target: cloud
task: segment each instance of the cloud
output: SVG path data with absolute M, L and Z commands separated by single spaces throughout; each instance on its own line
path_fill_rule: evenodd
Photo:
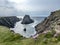
M 0 10 L 0 16 L 16 16 L 23 15 L 25 14 L 21 11 L 18 11 L 13 8 L 6 7 L 2 7 L 1 5 Z
M 11 3 L 6 0 L 0 0 L 0 16 L 14 16 L 23 15 L 25 14 L 21 11 L 17 11 L 13 6 L 14 6 L 13 3 Z
M 9 8 L 5 7 L 0 7 L 0 16 L 7 16 L 14 15 L 14 11 L 15 13 L 14 9 Z
M 17 15 L 15 16 L 20 15 L 20 16 L 23 15 L 28 14 L 32 16 L 32 15 L 35 16 L 47 16 L 51 13 L 50 12 L 57 10 L 59 10 L 60 8 L 60 0 L 0 0 L 0 16 L 3 15 L 3 16 L 8 15 Z
M 60 3 L 60 0 L 30 0 L 28 4 L 29 5 L 35 10 L 42 10 L 40 11 L 45 10 L 55 10 L 53 9 L 57 10 L 55 9 L 60 9 L 60 5 L 59 7 Z
M 60 3 L 60 0 L 25 0 L 25 3 L 24 0 L 21 0 L 24 2 L 17 2 L 20 0 L 14 0 L 10 2 L 14 2 L 15 3 L 14 8 L 17 8 L 15 9 L 20 10 L 26 13 L 26 14 L 35 15 L 45 15 L 43 14 L 48 15 L 51 13 L 48 13 L 59 9 L 60 9 L 60 5 L 59 7 Z

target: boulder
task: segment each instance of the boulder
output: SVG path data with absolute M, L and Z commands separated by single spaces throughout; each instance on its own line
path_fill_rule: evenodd
M 23 24 L 30 24 L 34 22 L 35 21 L 31 19 L 29 15 L 25 15 L 22 22 L 20 23 Z
M 24 32 L 26 32 L 26 28 L 24 28 Z
M 15 16 L 11 16 L 7 17 L 0 17 L 0 24 L 1 26 L 5 26 L 9 28 L 14 28 L 16 22 L 20 21 L 22 19 L 20 19 Z

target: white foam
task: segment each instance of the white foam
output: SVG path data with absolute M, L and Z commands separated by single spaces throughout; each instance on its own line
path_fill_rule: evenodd
M 23 18 L 23 16 L 17 16 L 17 18 Z
M 36 34 L 35 28 L 34 27 L 36 23 L 37 22 L 31 23 L 33 24 L 25 25 L 21 24 L 21 21 L 20 21 L 16 23 L 14 28 L 9 28 L 12 30 L 16 33 L 18 33 L 23 36 L 27 38 L 31 37 L 31 36 Z M 26 32 L 24 32 L 24 30 L 22 29 L 26 28 Z

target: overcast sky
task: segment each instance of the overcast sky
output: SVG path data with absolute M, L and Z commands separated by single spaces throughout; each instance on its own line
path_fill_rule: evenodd
M 51 13 L 50 12 L 57 10 L 59 10 L 60 8 L 60 0 L 0 0 L 0 16 L 12 16 L 16 15 L 17 16 L 22 16 L 26 14 L 33 16 L 47 16 Z

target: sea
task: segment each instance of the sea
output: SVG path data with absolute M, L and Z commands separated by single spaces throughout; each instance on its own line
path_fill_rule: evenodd
M 32 17 L 30 18 L 34 20 L 34 23 L 29 24 L 25 25 L 27 24 L 23 25 L 25 24 L 21 24 L 22 20 L 18 22 L 17 21 L 14 28 L 11 28 L 9 29 L 14 31 L 14 32 L 19 34 L 24 37 L 29 38 L 37 33 L 35 29 L 35 26 L 40 23 L 46 18 L 44 17 Z M 22 17 L 16 16 L 19 18 L 20 18 Z M 23 30 L 26 28 L 26 31 Z M 21 18 L 23 19 L 23 17 Z

